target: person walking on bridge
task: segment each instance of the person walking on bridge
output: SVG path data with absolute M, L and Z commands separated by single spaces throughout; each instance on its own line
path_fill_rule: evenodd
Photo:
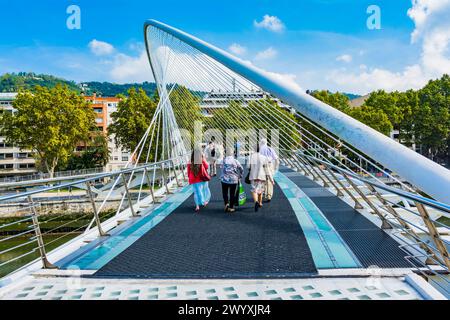
M 273 178 L 272 173 L 268 166 L 270 162 L 268 158 L 260 153 L 260 148 L 258 144 L 255 152 L 249 156 L 249 160 L 247 166 L 249 170 L 247 181 L 251 183 L 251 192 L 254 200 L 255 206 L 255 212 L 262 207 L 262 200 L 263 194 L 267 180 L 271 180 L 273 184 Z
M 201 148 L 195 148 L 192 152 L 190 162 L 187 167 L 187 170 L 189 183 L 193 188 L 195 205 L 196 205 L 195 209 L 196 213 L 200 211 L 200 206 L 207 206 L 211 198 L 211 194 L 209 186 L 210 177 L 208 173 L 208 164 L 206 161 Z
M 214 137 L 212 137 L 211 140 L 207 146 L 206 145 L 205 151 L 206 159 L 209 165 L 209 168 L 210 176 L 213 177 L 217 175 L 217 162 L 221 157 L 221 152 L 219 144 L 216 143 Z
M 278 171 L 279 164 L 279 160 L 278 156 L 276 152 L 272 147 L 268 146 L 267 139 L 263 138 L 260 143 L 260 152 L 262 155 L 267 157 L 269 161 L 268 168 L 271 172 L 272 178 L 277 170 Z M 264 195 L 266 201 L 270 202 L 273 196 L 274 188 L 274 179 L 267 179 L 265 186 Z
M 235 212 L 234 206 L 236 202 L 236 193 L 239 182 L 239 180 L 242 176 L 243 172 L 243 168 L 237 159 L 233 156 L 234 152 L 233 148 L 228 148 L 226 153 L 226 157 L 223 159 L 221 175 L 222 194 L 223 196 L 225 207 L 225 211 L 230 213 Z

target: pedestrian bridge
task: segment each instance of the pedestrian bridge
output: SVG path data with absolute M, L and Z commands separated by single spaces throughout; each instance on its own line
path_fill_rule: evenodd
M 449 246 L 450 180 L 449 171 L 308 95 L 299 88 L 186 33 L 156 21 L 147 21 L 144 30 L 148 56 L 158 88 L 159 103 L 149 127 L 135 149 L 127 167 L 120 171 L 74 178 L 57 178 L 5 186 L 6 191 L 0 198 L 0 217 L 10 217 L 0 227 L 0 297 L 6 299 L 358 299 L 445 299 L 449 297 Z M 224 213 L 219 179 L 215 176 L 210 183 L 212 198 L 208 206 L 195 214 L 192 189 L 187 183 L 186 170 L 193 138 L 198 135 L 198 121 L 202 143 L 212 136 L 242 143 L 241 155 L 247 154 L 260 138 L 268 135 L 280 153 L 281 167 L 276 174 L 274 198 L 256 213 L 253 209 L 249 187 L 245 185 L 248 202 L 233 214 Z

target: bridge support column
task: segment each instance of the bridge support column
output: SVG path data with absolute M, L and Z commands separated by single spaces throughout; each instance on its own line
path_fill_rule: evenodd
M 42 235 L 39 223 L 38 214 L 31 196 L 28 196 L 28 200 L 30 204 L 31 208 L 32 216 L 32 221 L 38 245 L 38 247 L 41 259 L 43 266 L 44 269 L 57 269 L 57 267 L 48 261 L 46 254 L 45 245 Z

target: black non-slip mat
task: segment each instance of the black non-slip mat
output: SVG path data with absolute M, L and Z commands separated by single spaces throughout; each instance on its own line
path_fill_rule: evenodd
M 362 215 L 337 196 L 328 191 L 328 197 L 325 192 L 317 196 L 317 188 L 322 188 L 319 184 L 300 174 L 293 174 L 293 170 L 285 168 L 284 172 L 290 173 L 289 178 L 307 194 L 315 204 L 323 213 L 356 256 L 364 267 L 397 268 L 409 268 L 412 266 L 405 258 L 407 254 L 400 248 L 398 243 L 393 238 Z M 307 191 L 315 189 L 312 193 Z
M 159 224 L 95 273 L 93 277 L 132 277 L 155 278 L 229 278 L 295 277 L 309 276 L 317 273 L 307 242 L 291 206 L 279 187 L 275 186 L 274 198 L 255 214 L 249 186 L 245 185 L 248 200 L 245 206 L 232 215 L 224 212 L 219 177 L 214 177 L 210 184 L 212 195 L 211 203 L 198 214 L 193 212 L 194 202 L 192 196 Z

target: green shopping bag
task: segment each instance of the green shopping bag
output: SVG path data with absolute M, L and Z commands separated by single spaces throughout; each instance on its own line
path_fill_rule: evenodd
M 244 186 L 239 181 L 238 188 L 238 193 L 236 199 L 237 197 L 238 206 L 242 206 L 245 205 L 247 199 L 246 194 L 244 188 Z

